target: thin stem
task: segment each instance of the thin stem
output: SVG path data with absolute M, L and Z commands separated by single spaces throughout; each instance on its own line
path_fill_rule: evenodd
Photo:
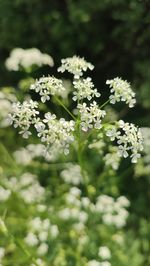
M 76 118 L 68 109 L 61 101 L 60 99 L 55 96 L 55 98 L 57 101 L 67 112 L 75 121 L 76 119 Z
M 110 102 L 110 100 L 109 98 L 105 103 L 100 106 L 100 109 L 104 107 L 106 105 L 108 104 L 106 103 Z

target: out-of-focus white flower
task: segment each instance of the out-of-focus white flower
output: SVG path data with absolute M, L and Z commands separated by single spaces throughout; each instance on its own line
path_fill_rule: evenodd
M 36 91 L 41 96 L 41 100 L 43 103 L 49 100 L 51 95 L 60 95 L 61 97 L 62 92 L 65 91 L 62 80 L 55 78 L 56 77 L 52 77 L 48 76 L 50 77 L 43 77 L 38 80 L 33 84 L 31 85 L 30 89 Z
M 101 246 L 99 249 L 98 254 L 99 257 L 104 260 L 107 260 L 111 258 L 111 252 L 109 248 L 105 246 Z
M 62 72 L 62 73 L 66 71 L 67 71 L 72 74 L 73 74 L 75 79 L 79 79 L 83 74 L 83 71 L 87 71 L 88 69 L 93 70 L 94 66 L 92 64 L 87 62 L 84 58 L 80 58 L 79 56 L 74 56 L 69 58 L 63 59 L 61 61 L 62 65 L 58 68 L 58 72 Z
M 24 240 L 27 245 L 30 246 L 36 246 L 39 242 L 39 241 L 37 237 L 34 233 L 30 232 L 29 232 L 25 238 Z
M 36 48 L 24 49 L 20 48 L 16 48 L 11 51 L 9 58 L 8 57 L 5 63 L 6 67 L 9 71 L 13 70 L 14 71 L 19 71 L 20 69 L 20 67 L 26 69 L 35 65 L 40 67 L 43 65 L 49 65 L 51 68 L 54 64 L 52 57 L 47 54 L 43 53 L 42 53 Z
M 40 243 L 42 244 L 38 247 L 37 252 L 37 253 L 39 256 L 43 256 L 48 252 L 48 248 L 49 248 L 47 244 L 45 243 Z
M 109 85 L 111 89 L 111 93 L 113 93 L 110 97 L 110 103 L 115 104 L 117 102 L 122 101 L 128 103 L 130 108 L 134 107 L 134 106 L 136 102 L 135 98 L 135 94 L 132 90 L 130 84 L 126 81 L 122 80 L 122 79 L 117 77 L 111 80 L 107 80 L 106 83 L 107 84 Z
M 119 197 L 116 201 L 111 197 L 106 195 L 102 195 L 98 197 L 95 206 L 95 211 L 101 214 L 102 220 L 106 225 L 113 225 L 118 228 L 121 228 L 126 225 L 126 221 L 128 217 L 129 214 L 125 207 L 128 207 L 130 203 L 129 202 L 125 197 Z
M 94 101 L 92 104 L 91 102 L 89 108 L 86 103 L 80 104 L 78 104 L 77 109 L 78 107 L 81 119 L 81 127 L 83 131 L 88 131 L 88 129 L 93 129 L 91 128 L 100 129 L 102 127 L 102 123 L 101 125 L 102 119 L 106 114 L 107 113 L 103 110 L 99 109 L 99 108 L 96 102 Z
M 92 260 L 88 262 L 87 265 L 90 266 L 101 266 L 100 262 L 95 260 Z
M 8 200 L 11 194 L 11 191 L 2 187 L 1 185 L 0 187 L 0 201 L 4 202 Z
M 46 266 L 45 262 L 40 259 L 36 259 L 36 264 L 32 263 L 31 266 L 38 266 L 36 265 L 41 266 Z
M 80 166 L 76 164 L 70 164 L 72 163 L 68 164 L 64 170 L 60 172 L 62 173 L 60 175 L 64 181 L 69 184 L 77 185 L 81 183 L 82 183 L 83 179 L 81 172 L 81 170 Z

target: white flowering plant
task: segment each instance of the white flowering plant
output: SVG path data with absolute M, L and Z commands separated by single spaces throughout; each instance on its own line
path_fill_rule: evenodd
M 140 242 L 131 231 L 128 222 L 131 218 L 130 207 L 132 203 L 119 189 L 120 178 L 117 171 L 122 158 L 130 158 L 133 164 L 137 163 L 143 148 L 143 138 L 140 129 L 133 124 L 117 118 L 117 114 L 111 109 L 111 105 L 120 101 L 132 108 L 135 104 L 135 94 L 132 90 L 130 84 L 119 77 L 105 82 L 110 88 L 111 94 L 108 100 L 102 104 L 99 90 L 95 87 L 91 77 L 83 77 L 86 71 L 93 70 L 94 66 L 83 58 L 75 56 L 63 60 L 58 72 L 63 73 L 67 70 L 72 76 L 71 85 L 58 77 L 48 76 L 33 80 L 29 90 L 34 97 L 40 98 L 41 102 L 35 101 L 28 95 L 24 101 L 15 100 L 7 112 L 7 123 L 13 124 L 23 138 L 18 138 L 18 142 L 12 155 L 7 157 L 13 167 L 4 171 L 0 169 L 0 201 L 1 205 L 0 216 L 0 265 L 8 265 L 31 266 L 47 266 L 51 265 L 58 266 L 125 266 L 129 264 L 136 266 L 144 265 L 144 259 L 140 252 Z M 19 143 L 27 145 L 17 149 Z

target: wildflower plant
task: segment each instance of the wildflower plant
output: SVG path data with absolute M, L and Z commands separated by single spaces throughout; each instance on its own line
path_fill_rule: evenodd
M 62 63 L 58 70 L 59 72 L 63 72 L 67 71 L 73 75 L 72 88 L 72 100 L 76 102 L 76 106 L 75 110 L 69 110 L 67 106 L 64 105 L 62 96 L 65 90 L 62 80 L 51 76 L 41 78 L 31 85 L 30 89 L 33 90 L 41 96 L 41 101 L 44 103 L 54 100 L 59 105 L 68 113 L 70 119 L 58 118 L 55 113 L 49 112 L 45 113 L 42 119 L 38 109 L 38 103 L 32 100 L 25 101 L 21 104 L 20 102 L 12 104 L 12 112 L 9 116 L 9 120 L 11 124 L 14 124 L 14 127 L 19 127 L 20 129 L 19 133 L 23 135 L 24 138 L 28 138 L 31 134 L 31 129 L 32 125 L 36 129 L 37 135 L 43 144 L 44 144 L 46 153 L 50 153 L 51 149 L 57 149 L 60 153 L 69 154 L 71 146 L 76 147 L 80 166 L 83 172 L 82 158 L 82 154 L 85 147 L 89 141 L 90 137 L 93 133 L 95 138 L 100 132 L 103 134 L 103 138 L 108 137 L 111 141 L 115 141 L 118 156 L 126 158 L 126 157 L 130 156 L 132 163 L 136 163 L 143 148 L 142 143 L 142 135 L 140 129 L 133 124 L 126 123 L 122 120 L 118 121 L 111 121 L 106 123 L 104 119 L 107 114 L 103 107 L 110 102 L 113 104 L 117 102 L 122 101 L 129 105 L 131 109 L 135 103 L 135 94 L 132 90 L 130 84 L 120 78 L 115 78 L 112 80 L 107 80 L 106 83 L 110 86 L 111 94 L 108 101 L 103 104 L 100 104 L 100 94 L 94 86 L 91 77 L 82 78 L 84 71 L 91 70 L 95 67 L 83 58 L 74 55 L 72 58 L 62 59 Z

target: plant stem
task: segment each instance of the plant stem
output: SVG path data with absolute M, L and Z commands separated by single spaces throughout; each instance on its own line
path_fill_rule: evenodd
M 62 106 L 71 117 L 75 120 L 76 120 L 76 118 L 68 109 L 62 102 L 59 98 L 55 96 L 56 101 Z
M 100 106 L 100 109 L 104 107 L 106 105 L 108 104 L 106 103 L 110 102 L 110 100 L 109 98 L 105 103 Z

